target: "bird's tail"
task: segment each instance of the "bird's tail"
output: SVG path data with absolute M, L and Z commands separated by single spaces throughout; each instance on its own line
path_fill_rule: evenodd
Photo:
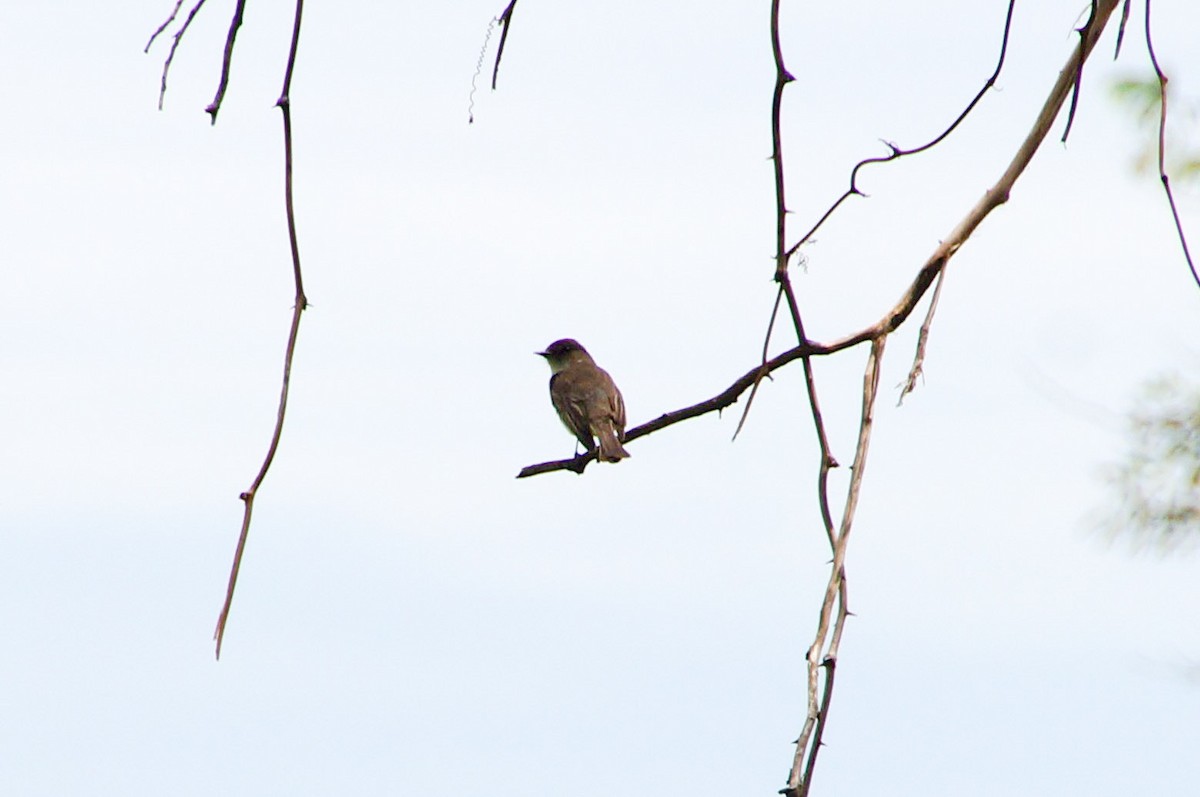
M 596 432 L 599 442 L 599 460 L 607 462 L 617 462 L 631 455 L 623 447 L 612 424 L 603 424 Z

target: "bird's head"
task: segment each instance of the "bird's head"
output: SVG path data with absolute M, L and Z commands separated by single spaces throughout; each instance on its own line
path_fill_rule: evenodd
M 551 344 L 543 351 L 535 353 L 546 359 L 553 373 L 557 373 L 575 362 L 591 362 L 591 357 L 578 341 L 571 339 L 560 339 Z

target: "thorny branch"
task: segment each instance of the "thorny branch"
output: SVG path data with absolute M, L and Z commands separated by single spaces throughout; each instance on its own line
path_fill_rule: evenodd
M 781 110 L 783 91 L 794 78 L 785 66 L 779 24 L 780 0 L 772 0 L 770 32 L 772 52 L 776 72 L 771 108 L 772 161 L 776 202 L 775 263 L 774 278 L 780 287 L 780 294 L 785 298 L 799 346 L 808 344 L 800 309 L 790 278 L 788 267 L 792 252 L 786 248 L 787 228 L 787 210 L 783 155 Z M 819 448 L 818 495 L 822 518 L 827 535 L 832 542 L 834 535 L 832 514 L 829 510 L 826 489 L 829 470 L 837 465 L 830 448 L 821 410 L 810 355 L 803 355 L 801 359 L 809 405 Z M 779 301 L 777 296 L 764 346 L 764 361 Z
M 281 438 L 288 397 L 291 373 L 301 315 L 307 306 L 307 298 L 304 292 L 293 202 L 293 156 L 289 94 L 297 52 L 302 18 L 303 0 L 297 0 L 294 15 L 294 26 L 281 94 L 276 104 L 281 110 L 283 121 L 285 168 L 285 202 L 295 290 L 295 297 L 284 362 L 282 385 L 275 426 L 267 454 L 250 488 L 239 496 L 244 504 L 244 514 L 224 601 L 214 633 L 216 656 L 219 660 L 224 635 L 248 534 L 255 497 L 272 463 Z
M 1145 11 L 1145 37 L 1150 59 L 1159 83 L 1160 114 L 1159 119 L 1157 161 L 1159 176 L 1171 210 L 1177 233 L 1184 256 L 1195 282 L 1200 286 L 1200 275 L 1192 258 L 1165 167 L 1165 144 L 1167 113 L 1167 93 L 1168 79 L 1157 59 L 1153 44 L 1151 25 L 1151 0 L 1146 0 Z

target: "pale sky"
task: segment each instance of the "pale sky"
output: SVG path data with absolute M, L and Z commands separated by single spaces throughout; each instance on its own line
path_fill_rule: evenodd
M 580 339 L 622 386 L 632 426 L 716 394 L 756 362 L 774 295 L 768 2 L 520 2 L 495 93 L 486 87 L 495 40 L 467 123 L 471 78 L 488 23 L 505 2 L 308 4 L 292 92 L 297 218 L 308 293 L 283 444 L 260 496 L 221 662 L 211 643 L 247 489 L 269 442 L 293 289 L 283 210 L 279 91 L 291 24 L 291 3 L 249 3 L 218 125 L 207 124 L 231 3 L 206 5 L 178 50 L 163 111 L 155 109 L 165 41 L 141 51 L 173 2 L 9 3 L 0 6 L 0 86 L 7 115 L 0 150 L 0 530 L 0 628 L 0 784 L 7 795 L 297 795 L 773 795 L 784 783 L 804 709 L 804 652 L 812 638 L 829 556 L 814 501 L 817 455 L 798 362 L 763 387 L 742 436 L 730 442 L 742 405 L 634 441 L 629 461 L 516 481 L 520 467 L 572 453 L 546 395 L 547 367 L 533 353 L 560 336 Z M 1197 554 L 1134 555 L 1093 531 L 1106 496 L 1103 468 L 1123 451 L 1122 418 L 1145 380 L 1200 363 L 1200 293 L 1186 270 L 1157 181 L 1131 169 L 1144 134 L 1109 99 L 1108 85 L 1146 65 L 1137 8 L 1121 61 L 1112 65 L 1113 26 L 1090 63 L 1070 144 L 1053 134 L 1011 195 L 952 260 L 919 390 L 896 408 L 923 309 L 888 342 L 874 439 L 847 563 L 852 610 L 814 795 L 1037 797 L 1195 794 L 1200 706 Z M 785 151 L 794 239 L 844 188 L 854 161 L 883 151 L 880 138 L 911 147 L 939 133 L 993 70 L 1006 3 L 785 3 Z M 974 116 L 936 151 L 862 173 L 862 190 L 821 231 L 794 276 L 811 338 L 827 342 L 875 321 L 1010 159 L 1076 40 L 1072 28 L 1087 2 L 1018 3 L 1006 71 Z M 1177 0 L 1154 5 L 1157 53 L 1184 97 L 1200 97 L 1200 7 Z M 865 348 L 816 362 L 835 456 L 851 461 Z M 1200 194 L 1181 187 L 1181 210 L 1200 251 Z

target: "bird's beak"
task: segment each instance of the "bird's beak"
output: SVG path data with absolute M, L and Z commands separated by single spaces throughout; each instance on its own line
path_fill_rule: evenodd
M 545 357 L 543 358 L 549 357 L 549 353 L 544 351 L 540 351 L 538 352 L 533 352 L 538 356 Z

